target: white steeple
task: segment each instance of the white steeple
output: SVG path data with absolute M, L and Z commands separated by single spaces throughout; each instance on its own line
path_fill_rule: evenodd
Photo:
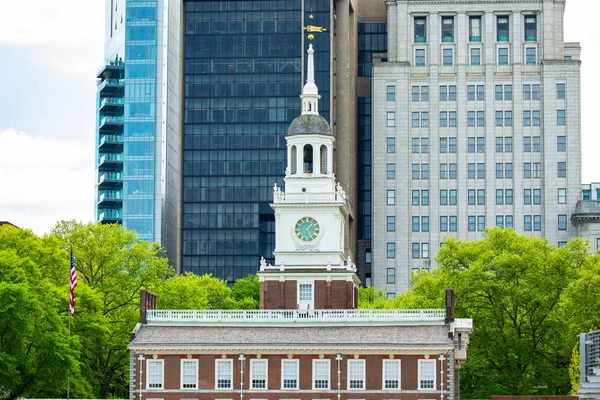
M 313 58 L 314 51 L 311 43 L 308 50 L 307 81 L 304 86 L 302 95 L 300 96 L 302 100 L 302 115 L 308 114 L 312 114 L 319 115 L 318 108 L 318 101 L 321 97 L 318 93 L 318 89 L 315 83 L 314 76 L 314 56 Z

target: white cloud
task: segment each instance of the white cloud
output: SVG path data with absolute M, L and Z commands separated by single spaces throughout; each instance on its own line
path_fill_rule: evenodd
M 37 234 L 47 233 L 60 220 L 75 219 L 87 222 L 93 219 L 94 205 L 94 152 L 93 143 L 74 141 L 49 139 L 29 135 L 10 128 L 0 132 L 0 220 L 6 220 L 20 227 L 31 229 Z
M 64 0 L 56 2 L 52 2 L 45 0 L 32 0 L 28 1 L 11 1 L 4 5 L 0 14 L 0 44 L 16 45 L 33 49 L 32 56 L 60 72 L 85 76 L 93 76 L 103 59 L 104 19 L 104 0 Z

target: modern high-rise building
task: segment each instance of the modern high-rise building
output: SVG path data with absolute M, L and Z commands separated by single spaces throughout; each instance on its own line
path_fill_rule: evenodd
M 178 272 L 210 273 L 229 282 L 258 270 L 260 256 L 272 254 L 274 247 L 274 215 L 269 205 L 273 184 L 283 185 L 286 156 L 284 136 L 300 105 L 298 94 L 302 86 L 303 56 L 302 48 L 309 30 L 317 44 L 315 80 L 321 89 L 321 113 L 331 125 L 338 144 L 334 157 L 339 172 L 336 178 L 347 189 L 350 216 L 348 252 L 353 255 L 356 245 L 355 231 L 356 209 L 355 156 L 356 28 L 355 3 L 341 0 L 229 0 L 225 1 L 205 0 L 106 0 L 105 62 L 98 74 L 97 183 L 97 220 L 107 223 L 116 222 L 136 231 L 141 238 L 160 242 Z
M 558 247 L 579 233 L 570 220 L 581 194 L 580 50 L 579 43 L 565 43 L 563 36 L 564 1 L 548 0 L 533 2 L 519 0 L 495 1 L 396 0 L 387 2 L 387 54 L 374 57 L 371 107 L 373 153 L 372 166 L 372 240 L 373 284 L 392 296 L 408 289 L 412 272 L 436 267 L 434 259 L 445 237 L 473 240 L 480 239 L 484 228 L 495 226 L 511 228 L 522 234 L 546 238 Z
M 181 3 L 173 1 L 106 0 L 105 61 L 98 72 L 96 145 L 97 149 L 96 167 L 97 173 L 96 219 L 104 223 L 121 223 L 127 228 L 137 231 L 140 238 L 162 243 L 170 260 L 178 261 L 179 257 L 181 178 L 180 157 L 181 151 L 180 40 L 180 23 Z

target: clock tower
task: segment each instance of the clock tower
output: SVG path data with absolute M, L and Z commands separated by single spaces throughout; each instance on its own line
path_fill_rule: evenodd
M 356 267 L 344 251 L 345 236 L 348 213 L 346 195 L 340 184 L 336 183 L 333 171 L 333 150 L 335 139 L 327 122 L 318 112 L 318 101 L 320 97 L 314 79 L 314 51 L 311 43 L 308 50 L 307 80 L 301 96 L 302 112 L 290 125 L 286 138 L 288 163 L 285 173 L 285 192 L 275 185 L 273 189 L 274 199 L 271 205 L 275 212 L 275 265 L 269 265 L 262 259 L 259 273 L 262 309 L 341 309 L 356 308 L 359 279 L 356 274 Z

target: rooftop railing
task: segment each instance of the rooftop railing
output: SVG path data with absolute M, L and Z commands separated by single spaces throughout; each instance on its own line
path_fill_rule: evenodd
M 221 323 L 241 323 L 245 324 L 276 323 L 284 323 L 339 322 L 353 322 L 357 323 L 366 322 L 408 323 L 413 322 L 443 322 L 446 317 L 446 309 L 417 309 L 413 310 L 395 309 L 365 309 L 331 310 L 299 310 L 293 309 L 291 310 L 149 310 L 145 312 L 148 323 L 204 324 Z

